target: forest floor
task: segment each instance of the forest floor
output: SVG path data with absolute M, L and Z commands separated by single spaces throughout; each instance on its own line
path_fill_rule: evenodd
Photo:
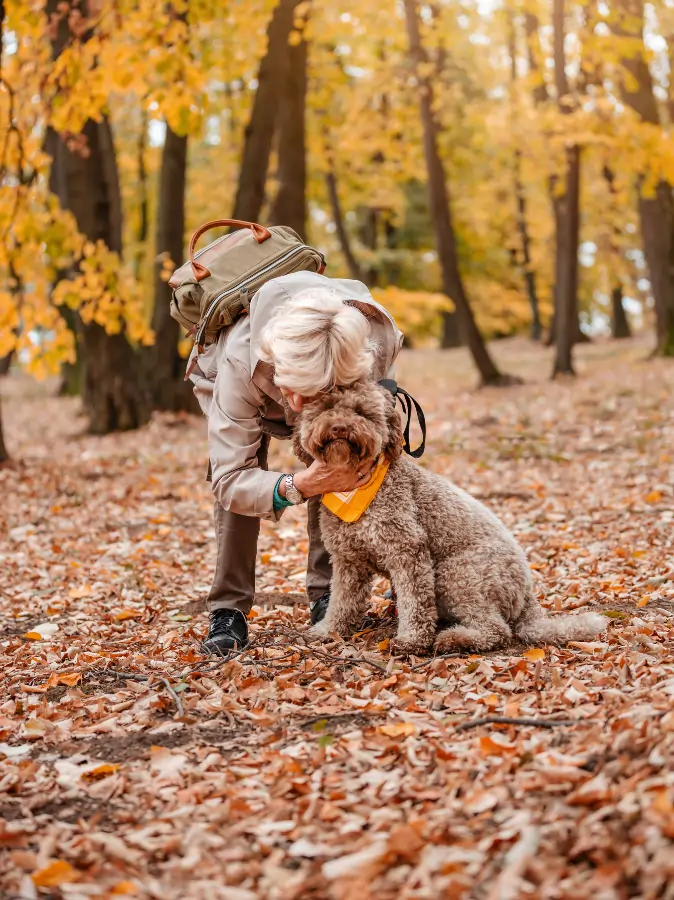
M 503 367 L 528 379 L 522 387 L 473 391 L 474 375 L 463 352 L 405 351 L 397 377 L 423 404 L 429 425 L 429 446 L 421 464 L 456 481 L 488 504 L 511 528 L 528 554 L 541 602 L 553 612 L 589 608 L 605 613 L 608 632 L 597 642 L 504 651 L 481 656 L 404 662 L 390 657 L 386 645 L 395 624 L 380 581 L 371 602 L 375 625 L 349 642 L 306 646 L 307 611 L 302 592 L 307 550 L 303 510 L 288 510 L 278 527 L 263 522 L 251 649 L 221 666 L 199 655 L 206 624 L 203 605 L 215 557 L 203 420 L 160 414 L 141 432 L 95 438 L 85 435 L 77 399 L 55 398 L 47 387 L 12 374 L 1 385 L 7 442 L 16 466 L 0 471 L 0 890 L 3 899 L 129 897 L 169 900 L 367 900 L 525 897 L 609 900 L 674 897 L 674 425 L 674 364 L 648 360 L 645 340 L 579 347 L 577 381 L 549 382 L 550 352 L 516 339 L 493 347 Z M 489 716 L 534 719 L 536 724 L 477 724 Z M 276 445 L 275 461 L 283 470 L 292 462 L 288 445 Z

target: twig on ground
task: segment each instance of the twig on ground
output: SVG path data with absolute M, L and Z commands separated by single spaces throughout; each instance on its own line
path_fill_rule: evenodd
M 92 670 L 87 674 L 98 675 L 106 675 L 121 679 L 149 682 L 154 678 L 162 683 L 173 700 L 175 704 L 177 711 L 180 716 L 184 715 L 184 708 L 181 699 L 172 687 L 167 678 L 154 674 L 148 676 L 144 675 L 118 671 L 116 670 L 106 669 L 104 670 Z
M 306 728 L 322 722 L 328 722 L 343 719 L 347 719 L 360 716 L 364 716 L 368 718 L 375 718 L 378 714 L 367 713 L 362 710 L 355 710 L 353 711 L 330 714 L 331 713 L 311 717 L 299 720 L 298 723 L 301 728 Z
M 160 676 L 156 676 L 158 680 L 162 682 L 175 704 L 179 716 L 184 716 L 184 708 L 181 699 L 165 677 Z
M 310 646 L 305 636 L 299 632 L 295 632 L 294 637 L 303 641 L 306 647 L 296 647 L 297 650 L 303 653 L 316 655 L 320 658 L 326 659 L 343 664 L 361 664 L 369 666 L 387 675 L 387 669 L 380 664 L 364 657 L 354 657 L 356 656 L 344 657 L 336 656 L 328 653 L 317 647 Z
M 422 668 L 432 663 L 436 660 L 441 659 L 455 658 L 463 656 L 463 654 L 459 652 L 452 652 L 454 653 L 439 654 L 428 659 L 421 663 L 416 664 L 410 667 L 410 671 L 414 671 Z
M 456 726 L 456 731 L 463 731 L 484 725 L 493 724 L 503 724 L 550 728 L 561 726 L 570 726 L 579 724 L 588 720 L 578 719 L 548 719 L 526 718 L 519 718 L 495 716 L 490 716 L 464 722 Z
M 141 681 L 150 681 L 150 676 L 119 671 L 111 669 L 104 669 L 102 670 L 91 670 L 86 674 L 99 676 L 104 675 L 122 679 Z

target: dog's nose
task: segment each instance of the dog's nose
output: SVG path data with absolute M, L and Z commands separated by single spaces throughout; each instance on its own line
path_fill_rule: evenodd
M 347 429 L 346 425 L 340 423 L 336 423 L 331 426 L 331 438 L 336 439 L 345 438 L 347 433 Z

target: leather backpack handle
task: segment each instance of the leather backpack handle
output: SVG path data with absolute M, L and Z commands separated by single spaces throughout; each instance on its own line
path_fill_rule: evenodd
M 209 230 L 218 227 L 222 227 L 237 226 L 250 229 L 257 243 L 261 243 L 268 239 L 272 236 L 270 230 L 265 227 L 258 224 L 240 220 L 228 219 L 221 219 L 209 222 L 198 228 L 192 236 L 189 246 L 189 259 L 195 276 L 198 282 L 211 275 L 210 270 L 194 259 L 194 252 L 196 244 L 200 237 Z

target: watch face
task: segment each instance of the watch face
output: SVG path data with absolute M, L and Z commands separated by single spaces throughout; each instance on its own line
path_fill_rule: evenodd
M 294 485 L 292 481 L 292 477 L 286 477 L 286 497 L 292 504 L 296 505 L 302 503 L 303 499 L 301 494 Z

